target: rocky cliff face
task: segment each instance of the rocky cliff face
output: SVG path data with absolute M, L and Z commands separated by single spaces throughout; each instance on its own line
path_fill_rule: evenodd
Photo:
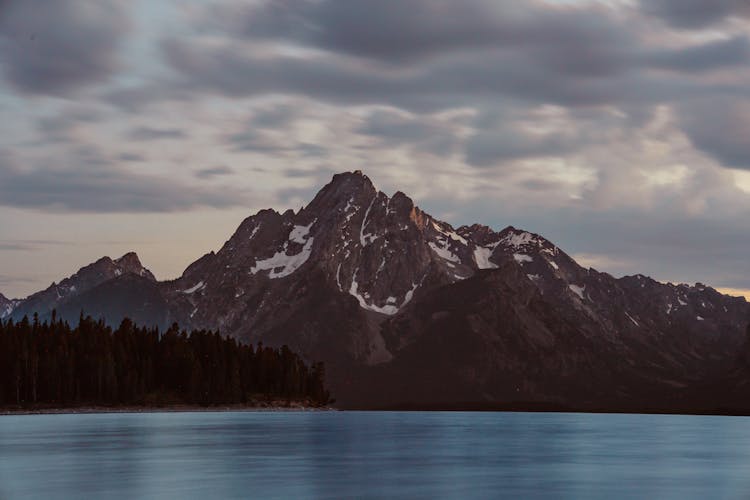
M 384 348 L 379 326 L 384 319 L 396 315 L 418 295 L 428 290 L 464 279 L 480 268 L 494 267 L 490 250 L 462 237 L 449 224 L 438 221 L 423 212 L 402 192 L 389 197 L 375 188 L 366 176 L 356 172 L 334 176 L 309 205 L 296 213 L 265 210 L 247 219 L 219 252 L 205 256 L 188 268 L 182 277 L 165 287 L 168 301 L 175 306 L 173 317 L 191 325 L 220 328 L 246 340 L 284 341 L 308 344 L 312 352 L 327 357 L 318 337 L 329 328 L 335 337 L 348 323 L 350 330 L 330 348 L 338 350 L 344 345 L 350 359 L 360 363 L 373 364 L 389 360 L 392 354 Z M 326 311 L 322 317 L 317 317 L 320 310 Z
M 131 253 L 115 262 L 105 258 L 23 302 L 12 316 L 58 307 L 65 314 L 78 314 L 81 309 L 101 313 L 116 323 L 125 314 L 162 326 L 175 321 L 188 328 L 213 328 L 245 341 L 290 346 L 311 359 L 326 361 L 333 392 L 346 404 L 367 406 L 412 402 L 427 404 L 466 402 L 541 401 L 592 408 L 602 405 L 653 405 L 668 402 L 695 385 L 721 375 L 742 346 L 750 309 L 744 299 L 723 296 L 710 287 L 664 284 L 640 275 L 618 279 L 580 265 L 544 237 L 511 227 L 498 232 L 480 224 L 456 228 L 425 213 L 400 191 L 391 197 L 377 190 L 362 172 L 338 174 L 299 212 L 263 210 L 245 220 L 220 250 L 201 257 L 176 280 L 158 284 Z

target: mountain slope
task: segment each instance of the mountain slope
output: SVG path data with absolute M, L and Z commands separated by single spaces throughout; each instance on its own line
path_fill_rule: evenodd
M 584 267 L 542 236 L 510 227 L 497 232 L 481 224 L 456 228 L 423 212 L 402 192 L 389 197 L 376 189 L 360 171 L 335 175 L 304 209 L 281 213 L 267 209 L 247 218 L 221 249 L 198 258 L 177 280 L 159 283 L 132 256 L 114 261 L 104 259 L 23 302 L 12 316 L 55 307 L 67 316 L 87 312 L 104 315 L 115 324 L 125 314 L 144 322 L 163 326 L 175 321 L 188 328 L 214 328 L 247 342 L 289 346 L 312 360 L 325 360 L 332 391 L 343 405 L 359 406 L 480 404 L 517 401 L 591 408 L 659 408 L 686 404 L 686 395 L 709 381 L 722 379 L 743 347 L 750 309 L 745 299 L 723 296 L 710 287 L 664 284 L 641 275 L 619 278 Z

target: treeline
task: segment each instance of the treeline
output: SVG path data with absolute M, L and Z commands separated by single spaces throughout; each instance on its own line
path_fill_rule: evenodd
M 36 316 L 30 320 L 0 322 L 0 406 L 39 407 L 43 406 L 72 407 L 89 405 L 120 406 L 187 404 L 191 405 L 252 404 L 262 401 L 286 399 L 321 405 L 329 403 L 329 394 L 324 387 L 324 368 L 321 362 L 308 367 L 302 359 L 285 346 L 279 349 L 242 344 L 211 331 L 182 332 L 176 324 L 162 333 L 156 328 L 139 327 L 126 318 L 116 330 L 99 321 L 82 315 L 75 329 L 53 314 L 51 321 L 40 322 Z

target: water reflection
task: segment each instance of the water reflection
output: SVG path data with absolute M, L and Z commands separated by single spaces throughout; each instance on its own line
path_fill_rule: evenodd
M 0 499 L 45 498 L 368 498 L 483 498 L 747 498 L 750 490 L 750 419 L 730 417 L 493 413 L 338 413 L 180 413 L 16 416 L 0 417 Z

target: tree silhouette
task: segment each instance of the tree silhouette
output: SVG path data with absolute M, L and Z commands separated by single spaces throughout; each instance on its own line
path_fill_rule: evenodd
M 72 407 L 86 405 L 158 405 L 181 404 L 201 405 L 236 404 L 250 405 L 274 399 L 305 401 L 313 406 L 330 403 L 330 395 L 324 386 L 324 367 L 320 362 L 308 367 L 300 357 L 285 346 L 278 349 L 243 344 L 212 331 L 200 330 L 188 333 L 175 324 L 162 333 L 156 328 L 139 327 L 127 318 L 114 331 L 102 320 L 96 321 L 82 314 L 75 329 L 53 312 L 50 322 L 40 322 L 36 314 L 31 321 L 26 317 L 19 321 L 0 321 L 0 406 L 32 407 L 37 406 Z

